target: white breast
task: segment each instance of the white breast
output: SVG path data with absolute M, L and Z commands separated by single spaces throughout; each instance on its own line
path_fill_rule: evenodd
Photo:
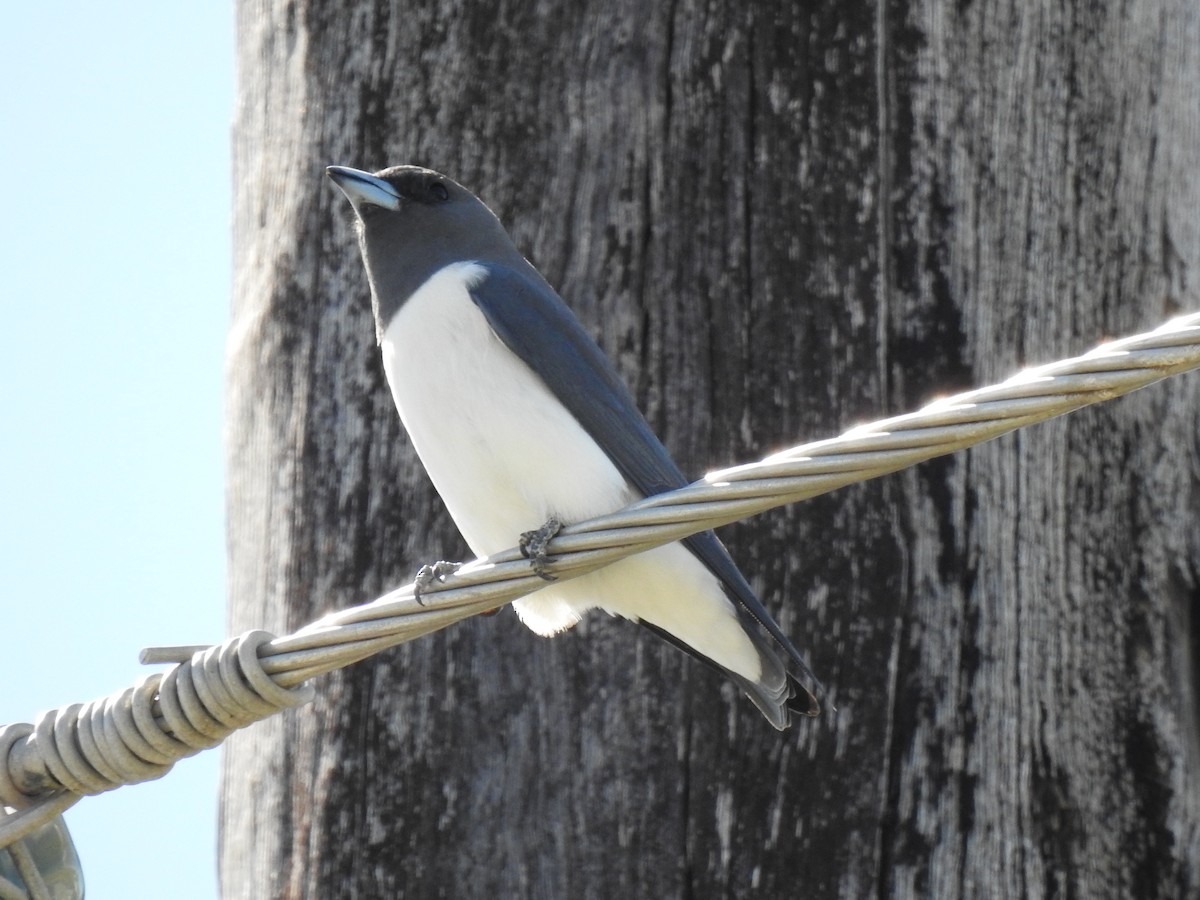
M 568 524 L 620 508 L 640 496 L 538 376 L 499 340 L 467 291 L 488 273 L 475 263 L 459 263 L 440 270 L 419 288 L 387 325 L 382 338 L 383 364 L 400 415 L 426 470 L 472 551 L 481 557 L 516 545 L 520 533 L 541 527 L 553 514 Z M 574 625 L 585 610 L 598 606 L 628 619 L 644 619 L 666 629 L 721 664 L 748 677 L 757 677 L 758 655 L 743 632 L 715 576 L 680 545 L 672 545 L 629 559 L 588 576 L 546 588 L 513 604 L 526 625 L 540 634 L 552 634 Z
M 501 343 L 468 293 L 468 286 L 487 274 L 481 266 L 468 263 L 448 266 L 431 277 L 393 317 L 382 338 L 383 360 L 393 396 L 407 430 L 433 482 L 472 550 L 481 556 L 514 546 L 520 533 L 540 527 L 553 514 L 565 521 L 575 521 L 623 506 L 636 496 L 613 464 L 533 371 Z

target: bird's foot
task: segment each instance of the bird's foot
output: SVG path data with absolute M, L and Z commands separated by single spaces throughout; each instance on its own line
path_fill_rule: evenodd
M 541 527 L 535 530 L 521 533 L 518 546 L 522 554 L 530 560 L 534 573 L 545 581 L 555 581 L 557 577 L 545 570 L 550 557 L 546 549 L 550 542 L 564 527 L 563 523 L 555 516 L 551 516 Z
M 422 592 L 429 588 L 436 583 L 443 583 L 447 577 L 455 573 L 463 564 L 459 562 L 443 561 L 438 561 L 431 564 L 423 565 L 417 572 L 414 582 L 414 598 L 419 604 L 424 605 L 421 598 Z

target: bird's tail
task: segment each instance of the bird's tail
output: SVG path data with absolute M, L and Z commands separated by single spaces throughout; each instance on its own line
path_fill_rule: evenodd
M 725 668 L 680 640 L 674 635 L 644 620 L 639 620 L 639 624 L 653 632 L 663 639 L 722 674 L 738 685 L 775 728 L 785 730 L 791 725 L 793 713 L 811 718 L 820 714 L 820 704 L 815 695 L 796 680 L 788 671 L 771 645 L 755 630 L 747 628 L 747 636 L 753 641 L 761 662 L 761 674 L 755 681 Z
M 762 664 L 762 671 L 758 680 L 752 680 L 727 670 L 721 670 L 740 687 L 776 729 L 785 730 L 791 725 L 793 714 L 811 717 L 819 716 L 821 708 L 817 697 L 799 682 L 784 666 L 774 649 L 756 635 L 752 635 Z

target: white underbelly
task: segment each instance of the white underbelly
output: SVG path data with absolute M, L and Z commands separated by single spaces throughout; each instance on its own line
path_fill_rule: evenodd
M 449 266 L 435 274 L 409 299 L 384 330 L 381 343 L 386 374 L 405 427 L 431 479 L 472 551 L 481 557 L 515 546 L 521 533 L 538 528 L 554 515 L 567 524 L 616 510 L 640 496 L 538 376 L 500 341 L 468 294 L 467 286 L 487 273 L 482 267 L 468 263 Z M 760 663 L 716 577 L 683 546 L 674 543 L 560 585 L 551 585 L 513 604 L 524 623 L 540 634 L 552 634 L 573 626 L 588 608 L 599 607 L 632 620 L 644 619 L 671 632 L 721 664 L 748 677 L 756 677 Z
M 464 277 L 484 270 L 468 263 L 442 269 L 417 291 L 389 323 L 382 340 L 384 366 L 401 418 L 429 475 L 472 551 L 482 556 L 514 546 L 521 532 L 539 528 L 553 514 L 567 523 L 619 508 L 638 497 L 609 459 L 534 372 L 500 341 L 468 294 Z

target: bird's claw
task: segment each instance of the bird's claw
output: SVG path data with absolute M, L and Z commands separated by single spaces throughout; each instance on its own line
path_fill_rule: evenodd
M 424 605 L 421 596 L 424 591 L 436 583 L 443 583 L 447 577 L 455 573 L 463 564 L 459 562 L 441 561 L 423 565 L 418 571 L 414 580 L 414 598 L 419 604 Z
M 546 581 L 555 581 L 557 577 L 545 570 L 550 558 L 547 549 L 550 542 L 564 527 L 562 522 L 556 516 L 551 516 L 540 528 L 522 533 L 519 540 L 518 547 L 523 555 L 530 560 L 533 571 L 540 578 Z

